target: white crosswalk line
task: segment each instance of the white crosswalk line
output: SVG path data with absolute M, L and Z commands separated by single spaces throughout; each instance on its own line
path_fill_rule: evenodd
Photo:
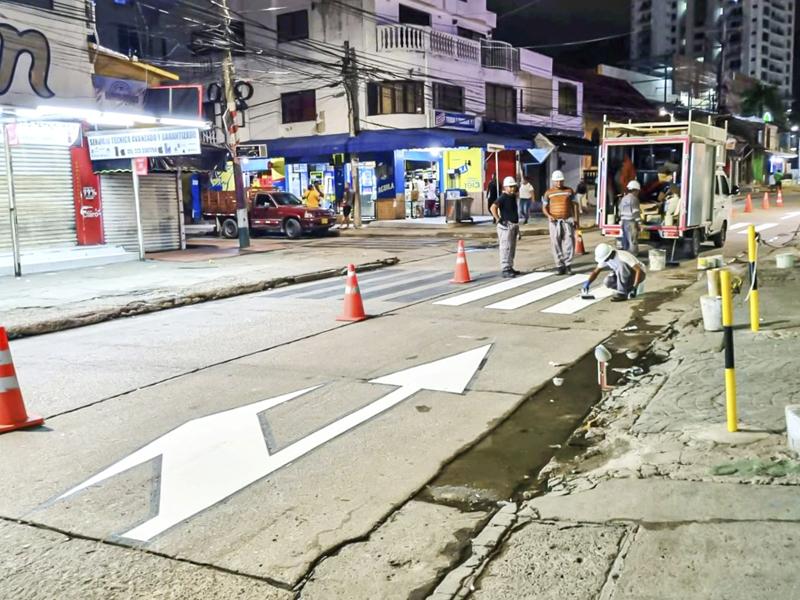
M 486 308 L 498 310 L 514 310 L 543 299 L 560 292 L 573 287 L 577 287 L 587 279 L 587 275 L 573 275 L 566 278 L 544 286 L 493 304 L 486 307 Z
M 592 300 L 586 300 L 579 297 L 574 297 L 540 311 L 544 313 L 568 315 L 573 314 L 607 298 L 613 295 L 615 291 L 604 286 L 600 286 L 591 290 L 591 292 L 596 298 Z
M 737 223 L 731 226 L 730 225 L 730 230 L 733 231 L 746 228 L 753 223 L 745 222 L 741 222 L 743 223 Z
M 459 306 L 482 299 L 544 279 L 554 274 L 551 272 L 538 272 L 525 275 L 496 284 L 488 286 L 469 292 L 451 297 L 435 302 L 433 304 L 449 306 Z
M 766 223 L 756 226 L 755 231 L 759 233 L 778 226 L 778 223 Z M 736 233 L 738 233 L 741 235 L 747 235 L 747 231 L 740 231 Z
M 781 216 L 781 220 L 787 220 L 795 218 L 799 216 L 800 216 L 800 212 L 791 212 L 782 217 Z

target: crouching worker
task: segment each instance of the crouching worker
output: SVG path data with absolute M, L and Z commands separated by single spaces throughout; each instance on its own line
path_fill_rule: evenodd
M 595 250 L 595 258 L 597 265 L 583 286 L 582 291 L 587 295 L 591 283 L 597 278 L 601 271 L 607 268 L 612 272 L 606 276 L 604 282 L 605 286 L 617 292 L 611 299 L 612 302 L 624 301 L 636 297 L 638 286 L 646 279 L 646 272 L 643 264 L 632 253 L 622 250 L 616 250 L 606 243 L 600 243 Z

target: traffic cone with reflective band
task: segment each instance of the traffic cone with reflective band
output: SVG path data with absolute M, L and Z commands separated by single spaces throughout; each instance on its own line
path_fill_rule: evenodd
M 458 244 L 457 255 L 454 277 L 450 282 L 459 284 L 468 283 L 472 281 L 469 271 L 466 257 L 465 248 L 463 240 L 459 240 Z
M 337 318 L 337 321 L 360 321 L 367 318 L 365 313 L 358 283 L 354 264 L 349 264 L 348 267 L 344 301 L 344 311 L 342 315 Z
M 750 193 L 748 193 L 746 197 L 745 204 L 744 213 L 752 213 L 753 211 L 752 198 Z
M 584 244 L 581 231 L 576 229 L 575 237 L 576 235 L 575 253 L 579 255 L 583 255 L 587 254 Z
M 27 414 L 19 387 L 9 347 L 8 338 L 5 328 L 0 327 L 0 434 L 18 429 L 41 425 L 44 421 L 43 418 Z
M 770 209 L 769 192 L 765 191 L 764 196 L 762 202 L 762 209 Z
M 783 206 L 783 200 L 782 191 L 779 187 L 777 194 L 776 206 L 781 207 Z

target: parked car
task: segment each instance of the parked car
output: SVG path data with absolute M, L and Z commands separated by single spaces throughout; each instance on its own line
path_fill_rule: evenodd
M 277 232 L 282 233 L 291 239 L 299 238 L 303 233 L 327 232 L 335 223 L 335 213 L 327 209 L 306 207 L 300 199 L 290 193 L 277 190 L 259 190 L 249 189 L 247 195 L 249 225 L 251 231 Z M 217 233 L 227 238 L 236 238 L 238 234 L 238 225 L 236 215 L 236 201 L 234 192 L 211 192 L 204 193 L 202 200 L 203 218 L 215 221 Z

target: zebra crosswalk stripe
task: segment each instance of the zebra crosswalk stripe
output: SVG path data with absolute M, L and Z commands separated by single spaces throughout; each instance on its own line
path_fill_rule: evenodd
M 448 306 L 461 306 L 479 300 L 532 283 L 536 282 L 551 276 L 553 272 L 537 272 L 525 275 L 496 284 L 434 302 L 434 304 Z
M 799 216 L 800 216 L 800 212 L 791 212 L 782 217 L 781 216 L 781 220 L 787 220 L 795 218 Z
M 514 310 L 528 305 L 573 287 L 577 287 L 582 283 L 586 281 L 586 275 L 574 275 L 544 286 L 487 306 L 488 309 L 501 310 Z
M 755 232 L 759 233 L 778 226 L 778 223 L 765 223 L 755 227 Z M 738 234 L 743 235 L 747 235 L 747 231 L 739 231 Z
M 601 301 L 613 295 L 616 291 L 602 286 L 592 290 L 590 293 L 596 297 L 590 300 L 586 300 L 579 297 L 574 297 L 549 307 L 540 311 L 543 313 L 569 315 L 578 312 L 591 305 Z
M 747 227 L 752 224 L 748 222 L 743 222 L 741 223 L 737 223 L 733 225 L 730 226 L 730 231 L 734 231 L 747 228 Z

